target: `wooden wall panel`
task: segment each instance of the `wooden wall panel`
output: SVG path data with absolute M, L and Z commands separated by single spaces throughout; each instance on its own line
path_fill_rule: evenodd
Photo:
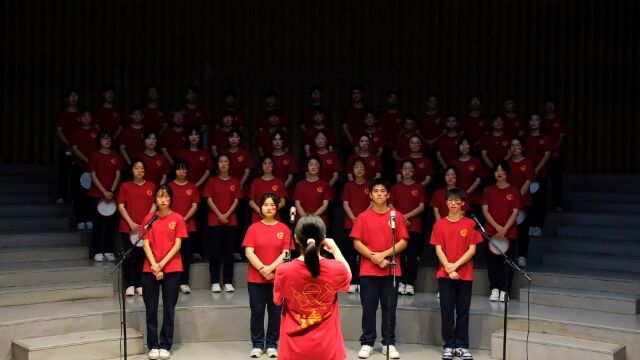
M 402 109 L 420 113 L 427 91 L 439 91 L 444 111 L 463 113 L 469 94 L 478 93 L 484 97 L 486 113 L 498 110 L 504 95 L 517 96 L 521 112 L 541 111 L 543 97 L 552 95 L 560 99 L 560 113 L 571 122 L 569 169 L 578 172 L 639 172 L 640 150 L 634 137 L 638 132 L 638 85 L 640 74 L 639 6 L 635 0 L 408 0 L 296 1 L 292 0 L 184 1 L 158 0 L 118 1 L 94 0 L 26 1 L 2 1 L 0 58 L 1 90 L 0 159 L 9 162 L 49 163 L 53 161 L 52 117 L 62 106 L 61 98 L 66 88 L 79 87 L 84 105 L 96 106 L 102 85 L 116 85 L 119 104 L 125 108 L 143 101 L 145 85 L 154 81 L 161 85 L 165 108 L 178 107 L 184 85 L 192 82 L 201 86 L 201 100 L 209 112 L 215 108 L 223 88 L 236 87 L 250 118 L 261 108 L 263 91 L 275 87 L 281 94 L 285 111 L 295 120 L 308 97 L 308 87 L 315 82 L 325 85 L 327 101 L 336 116 L 348 100 L 348 88 L 355 82 L 367 86 L 369 105 L 380 109 L 385 90 L 400 89 Z

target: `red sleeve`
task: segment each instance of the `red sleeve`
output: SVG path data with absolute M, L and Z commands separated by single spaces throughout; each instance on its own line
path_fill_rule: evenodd
M 187 228 L 183 217 L 179 215 L 178 218 L 179 218 L 176 225 L 176 237 L 179 238 L 187 238 L 188 236 Z
M 406 225 L 405 219 L 403 214 L 399 213 L 398 218 L 397 225 L 396 223 L 397 229 L 396 228 L 397 234 L 397 240 L 404 239 L 409 242 L 409 233 L 407 228 Z
M 243 197 L 242 192 L 242 186 L 241 188 L 240 183 L 236 178 L 236 185 L 235 198 L 238 199 L 242 198 Z M 237 209 L 233 212 L 237 212 L 238 209 Z
M 204 187 L 202 195 L 203 197 L 208 198 L 212 197 L 212 193 L 211 189 L 212 183 L 214 180 L 214 178 L 212 177 L 208 179 Z
M 300 195 L 301 190 L 300 187 L 301 187 L 300 183 L 305 180 L 301 180 L 297 182 L 294 188 L 293 195 L 292 193 L 292 198 L 294 201 L 297 200 L 299 201 L 301 196 Z
M 97 170 L 97 160 L 98 152 L 91 154 L 90 159 L 89 157 L 88 170 L 91 172 L 96 172 Z
M 442 235 L 440 229 L 440 223 L 436 222 L 433 227 L 432 234 L 431 232 L 430 244 L 433 245 L 442 245 L 443 243 Z
M 274 304 L 278 306 L 282 305 L 284 299 L 284 295 L 281 289 L 286 289 L 286 284 L 284 284 L 286 277 L 284 276 L 286 269 L 287 268 L 276 271 L 274 282 L 273 293 L 273 300 Z
M 515 195 L 516 193 L 516 200 L 514 203 L 515 208 L 519 210 L 523 209 L 523 207 L 522 198 L 520 194 L 520 190 L 516 188 Z
M 127 186 L 123 186 L 125 185 L 123 183 L 118 190 L 117 195 L 117 203 L 120 204 L 125 204 L 126 200 L 126 192 Z
M 254 202 L 258 203 L 257 198 L 257 191 L 258 193 L 257 186 L 257 181 L 259 181 L 259 178 L 255 178 L 251 183 L 249 193 L 249 199 L 254 201 Z
M 244 238 L 242 245 L 244 247 L 255 247 L 255 242 L 254 227 L 250 226 L 247 231 Z

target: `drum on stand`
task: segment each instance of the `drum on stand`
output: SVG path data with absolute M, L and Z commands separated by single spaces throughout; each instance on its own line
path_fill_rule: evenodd
M 86 189 L 90 189 L 91 187 L 91 176 L 89 172 L 85 172 L 81 174 L 79 181 L 82 188 Z
M 540 183 L 538 181 L 534 181 L 530 183 L 530 188 L 529 188 L 531 193 L 534 194 L 539 191 L 540 187 Z
M 131 231 L 130 234 L 130 240 L 132 245 L 139 247 L 143 247 L 143 239 L 140 239 L 140 241 L 138 241 L 139 237 L 139 231 Z
M 110 216 L 114 215 L 117 209 L 117 206 L 115 201 L 111 200 L 101 199 L 97 204 L 97 210 L 100 215 L 105 216 Z
M 494 254 L 496 255 L 500 255 L 502 253 L 498 250 L 500 250 L 504 253 L 508 252 L 509 246 L 510 246 L 509 241 L 506 237 L 496 234 L 491 237 L 491 238 L 488 246 L 490 251 Z
M 525 221 L 526 217 L 526 213 L 524 210 L 520 210 L 518 213 L 516 220 L 517 225 L 520 225 Z

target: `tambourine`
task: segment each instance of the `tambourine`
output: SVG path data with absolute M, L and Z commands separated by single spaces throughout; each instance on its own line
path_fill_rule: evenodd
M 539 189 L 540 187 L 540 183 L 536 181 L 534 181 L 530 183 L 530 187 L 529 189 L 532 194 L 536 193 Z
M 131 244 L 138 247 L 143 247 L 143 241 L 141 238 L 140 241 L 138 241 L 139 237 L 139 231 L 134 231 L 130 232 L 129 236 Z
M 100 215 L 105 216 L 110 216 L 114 215 L 117 209 L 117 207 L 116 202 L 112 200 L 108 201 L 104 199 L 101 200 L 97 202 L 97 210 Z
M 516 220 L 517 225 L 520 225 L 524 222 L 526 218 L 526 213 L 524 210 L 520 210 L 517 215 Z
M 85 172 L 80 176 L 79 180 L 81 187 L 85 189 L 90 189 L 91 185 L 91 176 L 89 172 Z
M 504 254 L 508 251 L 510 244 L 509 245 L 509 240 L 505 237 L 496 234 L 491 237 L 491 241 L 489 243 L 489 249 L 492 253 L 496 255 L 500 255 L 500 249 Z

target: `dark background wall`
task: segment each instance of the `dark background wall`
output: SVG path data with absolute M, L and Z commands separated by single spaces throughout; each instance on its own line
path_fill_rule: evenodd
M 638 86 L 640 67 L 639 2 L 631 0 L 533 0 L 273 1 L 255 0 L 209 1 L 140 0 L 136 1 L 27 0 L 2 2 L 0 50 L 1 92 L 0 158 L 8 162 L 52 163 L 53 157 L 52 125 L 54 113 L 61 109 L 64 89 L 79 87 L 84 105 L 98 105 L 99 89 L 105 84 L 115 84 L 120 106 L 143 102 L 143 86 L 152 81 L 161 83 L 165 108 L 178 106 L 184 84 L 195 83 L 202 88 L 201 101 L 210 112 L 218 103 L 221 90 L 230 86 L 238 89 L 243 106 L 251 116 L 260 108 L 262 93 L 271 87 L 280 90 L 285 110 L 295 119 L 306 100 L 309 85 L 318 82 L 325 86 L 329 104 L 335 111 L 346 104 L 351 83 L 362 82 L 369 92 L 369 104 L 379 109 L 385 89 L 400 89 L 402 110 L 422 112 L 425 94 L 431 90 L 439 91 L 443 110 L 463 113 L 468 95 L 478 92 L 484 96 L 486 112 L 497 111 L 505 94 L 516 95 L 521 112 L 541 111 L 545 95 L 559 98 L 561 115 L 570 122 L 568 169 L 578 172 L 638 172 L 640 168 L 640 149 L 635 142 L 638 131 Z

